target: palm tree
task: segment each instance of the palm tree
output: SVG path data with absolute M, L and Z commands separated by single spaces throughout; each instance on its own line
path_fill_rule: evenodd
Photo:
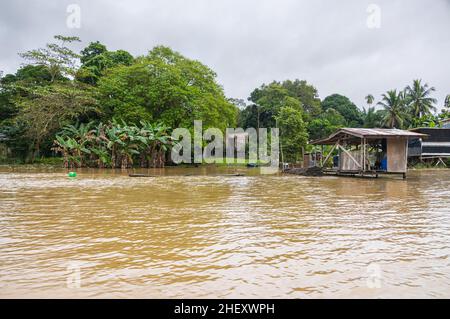
M 446 96 L 444 104 L 444 107 L 450 109 L 450 94 Z
M 391 90 L 382 95 L 382 100 L 377 104 L 384 108 L 385 114 L 383 121 L 383 125 L 389 128 L 401 128 L 404 122 L 405 117 L 404 110 L 404 96 L 403 92 L 397 92 L 397 90 Z
M 369 106 L 369 108 L 370 110 L 370 106 L 373 104 L 374 100 L 374 96 L 372 94 L 368 94 L 365 98 L 366 101 Z
M 370 107 L 366 110 L 367 109 L 363 108 L 363 119 L 364 127 L 367 128 L 375 128 L 381 126 L 379 113 L 380 112 L 376 111 L 375 107 Z
M 406 100 L 409 107 L 411 111 L 411 115 L 417 118 L 419 118 L 425 115 L 429 115 L 437 109 L 434 105 L 438 100 L 429 96 L 435 91 L 435 87 L 430 87 L 426 84 L 422 85 L 421 80 L 416 78 L 413 82 L 412 88 L 411 86 L 407 86 L 405 90 L 406 94 Z

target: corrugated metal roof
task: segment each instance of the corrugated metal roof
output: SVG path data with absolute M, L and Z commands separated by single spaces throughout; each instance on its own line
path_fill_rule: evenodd
M 370 128 L 342 128 L 328 137 L 328 138 L 312 141 L 311 144 L 328 144 L 333 143 L 338 140 L 340 135 L 347 135 L 354 136 L 360 138 L 382 138 L 397 137 L 416 138 L 425 137 L 428 135 L 415 132 L 407 131 L 408 130 L 392 129 Z
M 424 134 L 422 134 L 405 130 L 395 129 L 386 129 L 376 128 L 372 129 L 366 128 L 344 128 L 340 131 L 344 131 L 352 135 L 357 135 L 365 137 L 373 136 L 394 137 L 399 137 L 403 136 L 412 137 L 416 137 L 427 136 Z

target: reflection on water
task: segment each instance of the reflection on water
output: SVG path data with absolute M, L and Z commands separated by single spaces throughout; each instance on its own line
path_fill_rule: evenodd
M 295 298 L 324 297 L 450 297 L 450 171 L 411 172 L 407 181 L 389 178 L 373 179 L 340 178 L 336 177 L 259 176 L 256 170 L 231 170 L 200 167 L 195 169 L 170 168 L 163 170 L 146 170 L 140 172 L 158 176 L 153 178 L 129 178 L 126 173 L 90 170 L 80 171 L 76 179 L 70 181 L 64 171 L 0 171 L 0 297 L 136 297 L 140 298 L 171 297 L 240 297 Z M 80 288 L 69 284 L 76 269 Z M 248 175 L 244 177 L 223 176 L 223 173 L 244 172 Z

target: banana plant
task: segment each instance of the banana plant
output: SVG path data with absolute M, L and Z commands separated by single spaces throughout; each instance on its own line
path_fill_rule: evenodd
M 75 139 L 71 137 L 65 136 L 66 137 L 56 135 L 56 137 L 54 150 L 63 154 L 65 166 L 68 167 L 81 167 L 83 164 L 83 153 L 88 154 L 92 152 L 83 145 L 85 144 L 80 143 Z
M 64 162 L 66 167 L 93 165 L 100 167 L 120 167 L 123 169 L 131 167 L 136 159 L 140 159 L 141 166 L 164 167 L 165 159 L 165 155 L 175 141 L 169 134 L 170 128 L 160 123 L 153 124 L 148 122 L 141 122 L 139 126 L 133 125 L 129 125 L 123 121 L 118 121 L 114 120 L 107 124 L 100 123 L 94 127 L 93 122 L 76 125 L 67 125 L 63 129 L 56 137 L 53 149 L 57 152 L 62 154 L 64 158 Z

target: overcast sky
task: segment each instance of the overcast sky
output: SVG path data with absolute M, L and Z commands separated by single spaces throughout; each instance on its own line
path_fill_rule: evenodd
M 217 72 L 219 81 L 228 97 L 246 98 L 254 88 L 274 80 L 305 79 L 317 88 L 321 98 L 334 93 L 346 95 L 361 107 L 365 106 L 364 98 L 369 92 L 377 98 L 388 89 L 402 88 L 419 77 L 436 88 L 440 108 L 446 94 L 450 94 L 450 0 L 406 1 L 325 0 L 321 1 L 279 0 L 125 0 L 121 1 L 91 0 L 84 1 L 18 0 L 0 0 L 0 70 L 13 73 L 22 62 L 16 53 L 43 46 L 56 34 L 80 36 L 84 45 L 97 40 L 107 45 L 109 50 L 124 49 L 135 55 L 143 54 L 156 45 L 167 45 L 188 57 L 200 60 Z M 78 4 L 81 10 L 81 28 L 71 28 L 66 25 L 68 4 Z M 368 12 L 368 6 L 373 3 L 380 9 L 380 27 L 376 28 L 376 11 Z

